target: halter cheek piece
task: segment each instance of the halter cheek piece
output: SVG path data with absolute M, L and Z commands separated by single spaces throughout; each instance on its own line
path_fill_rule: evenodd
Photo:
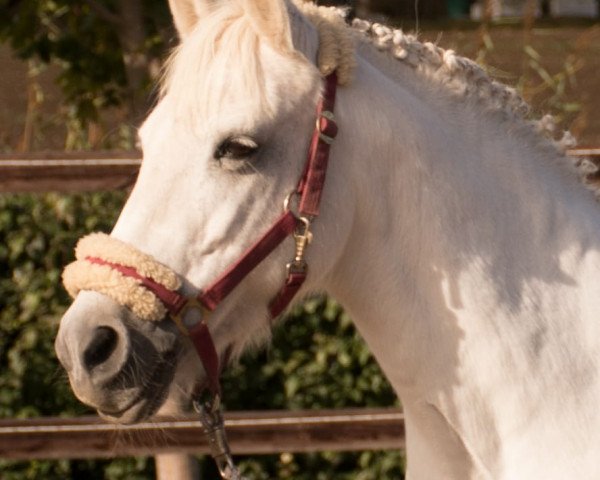
M 221 389 L 219 379 L 221 368 L 218 354 L 207 326 L 209 316 L 231 291 L 289 235 L 293 235 L 296 245 L 294 258 L 287 266 L 287 276 L 283 286 L 269 304 L 270 315 L 275 318 L 285 310 L 306 279 L 307 269 L 305 250 L 312 238 L 311 223 L 319 214 L 319 208 L 327 170 L 330 147 L 338 131 L 333 115 L 338 77 L 334 72 L 325 77 L 323 94 L 317 106 L 316 128 L 313 133 L 304 170 L 296 189 L 284 200 L 284 211 L 267 232 L 253 245 L 212 284 L 194 297 L 185 297 L 177 291 L 180 283 L 169 269 L 131 246 L 105 235 L 93 234 L 81 240 L 76 251 L 78 260 L 65 269 L 63 280 L 68 291 L 74 296 L 81 290 L 96 290 L 129 307 L 142 318 L 153 320 L 161 319 L 166 311 L 184 335 L 189 337 L 203 364 L 207 377 L 207 388 L 212 398 L 204 404 L 195 398 L 194 405 L 199 412 L 209 438 L 212 454 L 217 462 L 222 478 L 234 480 L 240 478 L 231 458 L 225 435 L 220 405 Z M 148 290 L 163 304 L 146 310 L 135 300 L 145 295 Z M 102 255 L 102 249 L 97 243 L 111 243 L 121 252 Z M 127 295 L 115 288 L 115 277 L 130 289 Z M 293 196 L 299 196 L 297 215 L 289 208 Z M 145 265 L 141 268 L 128 258 L 132 256 Z M 98 248 L 86 247 L 86 241 Z

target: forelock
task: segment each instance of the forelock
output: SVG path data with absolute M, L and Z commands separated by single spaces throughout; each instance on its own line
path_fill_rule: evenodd
M 169 95 L 174 103 L 177 112 L 190 117 L 208 118 L 211 114 L 218 115 L 225 101 L 235 103 L 242 109 L 257 107 L 268 113 L 264 74 L 260 59 L 260 37 L 244 16 L 244 12 L 237 2 L 224 2 L 225 5 L 216 9 L 200 21 L 196 27 L 174 51 L 166 63 L 164 76 L 161 89 L 161 96 Z

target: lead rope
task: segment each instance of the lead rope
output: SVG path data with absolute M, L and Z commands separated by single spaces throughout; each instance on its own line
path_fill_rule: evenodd
M 208 440 L 210 451 L 219 471 L 220 475 L 223 480 L 247 480 L 247 478 L 242 476 L 234 463 L 226 435 L 222 410 L 221 401 L 219 395 L 209 394 L 208 398 L 204 401 L 197 399 L 193 399 L 193 407 L 199 415 L 206 436 Z

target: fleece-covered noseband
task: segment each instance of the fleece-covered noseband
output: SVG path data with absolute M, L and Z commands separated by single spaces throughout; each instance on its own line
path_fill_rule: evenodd
M 167 310 L 162 302 L 153 292 L 143 285 L 143 280 L 124 275 L 109 264 L 116 264 L 135 269 L 141 277 L 146 277 L 172 291 L 177 291 L 181 286 L 181 281 L 178 275 L 168 267 L 160 263 L 151 256 L 141 252 L 134 247 L 104 233 L 93 233 L 79 240 L 75 250 L 76 261 L 67 266 L 63 273 L 63 282 L 70 295 L 74 298 L 81 290 L 92 290 L 106 295 L 121 305 L 127 307 L 142 320 L 157 321 L 166 317 Z M 97 261 L 102 259 L 106 264 Z

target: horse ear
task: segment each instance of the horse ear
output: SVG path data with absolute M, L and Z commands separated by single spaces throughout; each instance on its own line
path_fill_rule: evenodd
M 185 38 L 190 31 L 195 27 L 201 17 L 212 7 L 216 0 L 169 0 L 169 3 L 175 25 L 181 38 Z
M 293 43 L 288 12 L 286 7 L 285 0 L 239 0 L 243 6 L 244 10 L 256 31 L 262 36 L 267 38 L 273 47 L 282 50 L 293 50 Z M 170 8 L 178 31 L 181 38 L 185 38 L 195 27 L 199 20 L 211 10 L 219 0 L 169 0 Z
M 274 48 L 281 50 L 288 51 L 293 50 L 293 42 L 291 30 L 289 14 L 284 0 L 242 0 L 244 9 L 257 33 L 266 38 Z

